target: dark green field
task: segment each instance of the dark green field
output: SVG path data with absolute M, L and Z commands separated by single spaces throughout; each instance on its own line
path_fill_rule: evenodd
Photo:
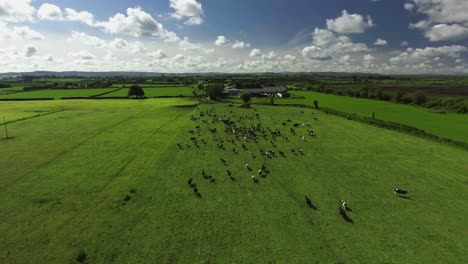
M 195 103 L 187 99 L 153 99 L 141 101 L 135 100 L 17 102 L 0 102 L 0 108 L 10 121 L 28 116 L 33 118 L 11 123 L 7 126 L 12 139 L 0 141 L 0 188 L 0 263 L 73 263 L 80 252 L 86 254 L 88 263 L 260 263 L 271 262 L 304 263 L 465 263 L 468 238 L 466 231 L 468 153 L 464 150 L 412 136 L 370 126 L 308 109 L 285 107 L 256 106 L 252 109 L 243 109 L 222 104 L 191 106 Z M 279 130 L 289 139 L 277 138 L 271 145 L 272 136 L 259 137 L 257 143 L 225 134 L 223 125 L 219 118 L 223 115 L 247 126 L 260 124 L 265 129 Z M 256 184 L 250 179 L 264 162 L 271 173 Z M 346 199 L 351 210 L 347 222 L 340 216 L 337 209 L 341 199 Z M 409 199 L 397 198 L 392 191 L 396 187 L 409 190 Z M 259 150 L 285 151 L 285 157 L 277 156 L 270 159 Z M 186 183 L 190 177 L 197 185 L 202 198 L 196 197 Z M 208 111 L 216 115 L 194 121 L 189 118 Z M 311 198 L 317 210 L 308 208 L 304 200 L 305 194 Z M 212 183 L 201 175 L 202 169 L 216 180 Z M 227 150 L 219 149 L 216 145 L 222 139 Z M 295 123 L 299 124 L 293 136 L 289 130 Z M 308 136 L 307 128 L 313 129 L 317 137 Z M 192 143 L 191 136 L 196 138 L 199 148 Z M 254 172 L 243 167 L 247 161 Z M 232 171 L 233 180 L 228 177 L 226 170 Z M 227 160 L 227 167 L 220 162 L 220 158 Z M 178 150 L 177 143 L 183 144 L 183 150 Z M 33 117 L 38 112 L 50 114 Z M 236 144 L 228 143 L 226 139 L 233 139 Z M 214 134 L 207 128 L 217 128 Z M 305 155 L 297 154 L 300 147 Z

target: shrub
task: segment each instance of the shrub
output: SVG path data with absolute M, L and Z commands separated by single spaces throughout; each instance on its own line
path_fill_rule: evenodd
M 394 95 L 393 97 L 393 101 L 397 102 L 398 103 L 402 102 L 404 95 L 401 91 L 397 91 Z

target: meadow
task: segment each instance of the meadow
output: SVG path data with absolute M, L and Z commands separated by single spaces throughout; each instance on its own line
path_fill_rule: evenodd
M 115 90 L 115 88 L 98 88 L 96 89 L 56 89 L 44 90 L 30 91 L 11 93 L 4 94 L 0 93 L 0 99 L 23 99 L 28 98 L 26 99 L 41 98 L 50 98 L 59 99 L 63 97 L 89 97 L 111 91 Z
M 0 102 L 0 110 L 17 119 L 25 112 L 49 111 L 53 113 L 8 124 L 12 139 L 0 141 L 0 216 L 0 263 L 71 263 L 84 254 L 88 263 L 208 263 L 263 263 L 267 262 L 314 263 L 466 263 L 466 234 L 468 153 L 464 150 L 409 135 L 370 126 L 309 109 L 255 105 L 252 110 L 220 104 L 194 106 L 191 98 L 127 100 L 87 100 L 24 102 Z M 225 125 L 218 119 L 223 116 L 245 125 L 260 125 L 265 129 L 278 130 L 289 138 L 260 137 L 258 141 L 239 139 L 224 132 Z M 337 208 L 341 199 L 345 199 L 351 209 L 348 222 L 339 216 Z M 254 184 L 250 176 L 264 163 L 271 173 Z M 408 199 L 396 197 L 391 190 L 396 187 L 410 190 Z M 285 157 L 275 156 L 268 158 L 260 150 L 285 151 Z M 191 177 L 196 184 L 202 197 L 197 197 L 186 182 Z M 305 194 L 313 200 L 316 210 L 308 208 L 304 200 Z M 202 169 L 214 179 L 214 183 L 202 177 Z M 317 137 L 308 137 L 307 128 L 313 129 Z M 222 138 L 226 150 L 216 147 Z M 200 117 L 201 112 L 217 116 Z M 232 178 L 228 177 L 226 170 L 232 171 Z M 289 133 L 294 126 L 297 135 Z M 220 162 L 220 158 L 226 159 L 226 166 Z M 253 172 L 243 165 L 248 162 Z M 197 148 L 191 136 L 198 140 Z M 305 155 L 297 154 L 300 147 Z
M 145 93 L 146 98 L 147 97 L 172 96 L 192 96 L 192 87 L 180 86 L 169 87 L 165 86 L 149 86 L 141 85 Z M 128 95 L 128 91 L 127 87 L 122 89 L 115 92 L 104 95 L 102 96 L 107 97 L 111 97 L 115 96 L 120 97 L 127 97 Z M 112 86 L 115 87 L 120 87 L 118 86 Z
M 348 97 L 307 91 L 294 91 L 290 93 L 297 96 L 304 97 L 299 99 L 274 99 L 275 104 L 304 104 L 312 107 L 314 99 L 319 102 L 319 107 L 324 107 L 355 115 L 371 118 L 374 111 L 377 119 L 398 123 L 418 128 L 435 135 L 442 137 L 464 142 L 468 142 L 468 115 L 449 113 L 439 113 L 430 109 L 382 101 Z M 270 104 L 270 98 L 254 98 L 252 102 L 257 103 Z

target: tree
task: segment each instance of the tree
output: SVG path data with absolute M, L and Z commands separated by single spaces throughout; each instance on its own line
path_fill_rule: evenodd
M 376 91 L 376 98 L 380 100 L 382 100 L 384 95 L 382 89 L 380 88 L 379 87 Z
M 206 93 L 211 99 L 215 99 L 220 96 L 221 96 L 223 91 L 224 91 L 224 85 L 220 84 L 209 84 L 205 89 Z
M 251 95 L 248 93 L 245 92 L 241 94 L 241 99 L 244 101 L 245 105 L 249 104 L 251 100 Z
M 134 96 L 136 98 L 144 98 L 145 94 L 143 89 L 139 86 L 137 85 L 133 85 L 129 88 L 128 93 L 128 97 L 130 97 Z
M 316 109 L 319 109 L 318 102 L 317 100 L 314 100 L 313 103 Z
M 427 99 L 426 95 L 423 92 L 420 91 L 416 92 L 413 96 L 413 102 L 418 105 L 422 105 L 422 104 L 426 103 Z
M 394 101 L 400 103 L 402 100 L 404 96 L 404 94 L 400 91 L 398 91 L 394 94 L 393 99 Z

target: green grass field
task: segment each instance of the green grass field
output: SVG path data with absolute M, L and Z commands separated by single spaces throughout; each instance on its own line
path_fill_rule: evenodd
M 142 86 L 145 92 L 145 96 L 147 97 L 164 96 L 192 96 L 192 88 L 190 87 L 165 87 L 161 86 L 147 87 Z M 121 90 L 108 94 L 102 96 L 108 97 L 106 96 L 120 96 L 124 97 L 128 96 L 128 89 L 121 89 Z
M 313 92 L 306 92 L 294 91 L 292 94 L 306 97 L 303 99 L 276 99 L 274 103 L 281 104 L 305 104 L 313 106 L 313 100 L 318 100 L 320 106 L 333 109 L 344 112 L 361 116 L 372 117 L 372 112 L 376 112 L 376 118 L 415 127 L 439 136 L 459 141 L 468 142 L 468 115 L 448 113 L 444 114 L 433 113 L 431 109 L 381 101 L 339 96 Z M 259 102 L 270 103 L 269 99 L 259 99 L 252 102 Z
M 13 93 L 9 93 L 4 95 L 0 92 L 0 99 L 13 99 L 20 98 L 18 99 L 31 98 L 50 98 L 59 99 L 63 97 L 88 97 L 99 94 L 115 90 L 115 88 L 98 88 L 94 89 L 58 89 L 44 90 L 32 91 Z
M 190 99 L 172 99 L 83 101 L 0 102 L 0 110 L 9 109 L 9 114 L 31 111 L 62 111 L 10 124 L 8 128 L 13 139 L 0 141 L 0 236 L 0 263 L 72 263 L 80 252 L 85 252 L 88 263 L 263 263 L 267 262 L 294 263 L 466 263 L 466 236 L 468 154 L 464 150 L 412 136 L 370 126 L 308 109 L 285 107 L 255 106 L 255 110 L 229 107 L 225 104 L 203 105 L 196 108 L 174 106 L 194 104 Z M 225 134 L 222 123 L 210 122 L 222 115 L 246 118 L 241 123 L 279 130 L 290 140 L 276 139 L 277 148 L 271 145 L 271 136 L 257 142 L 242 140 L 249 150 L 225 141 L 235 136 Z M 243 166 L 247 161 L 255 172 L 265 162 L 271 173 L 256 184 L 250 179 L 251 173 Z M 340 199 L 346 199 L 352 212 L 347 213 L 353 222 L 343 221 L 337 210 Z M 307 136 L 306 126 L 296 127 L 297 135 L 290 134 L 289 129 L 294 123 L 309 124 L 317 134 L 315 138 Z M 209 124 L 189 119 L 211 109 L 218 117 L 208 118 Z M 269 159 L 260 154 L 260 149 L 286 152 L 286 156 Z M 391 190 L 396 187 L 410 190 L 409 200 L 396 197 Z M 196 125 L 201 127 L 200 135 L 196 135 L 200 148 L 191 143 L 189 130 L 195 130 Z M 203 197 L 197 198 L 186 183 L 192 177 Z M 202 168 L 217 181 L 213 184 L 201 177 Z M 310 209 L 305 204 L 304 195 L 310 196 L 317 210 Z M 215 139 L 224 139 L 226 150 L 217 149 Z M 292 149 L 302 148 L 305 155 L 293 155 Z M 227 178 L 226 169 L 232 170 L 234 180 Z M 218 133 L 212 134 L 208 128 L 217 128 Z M 177 143 L 184 144 L 184 150 L 178 150 Z M 220 158 L 227 160 L 227 167 L 220 163 Z M 299 137 L 303 135 L 308 137 L 304 143 Z M 249 157 L 252 150 L 257 158 Z

